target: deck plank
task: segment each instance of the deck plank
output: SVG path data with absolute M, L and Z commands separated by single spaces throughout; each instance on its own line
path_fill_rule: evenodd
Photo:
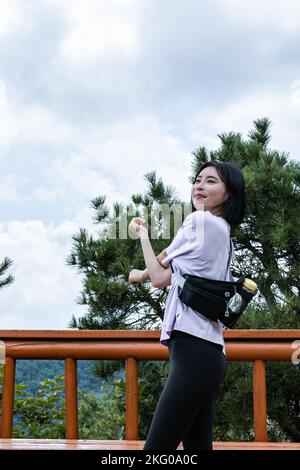
M 142 450 L 145 442 L 141 440 L 85 440 L 80 439 L 76 440 L 64 439 L 15 439 L 4 439 L 0 439 L 0 450 L 75 450 Z M 274 442 L 214 442 L 213 446 L 214 450 L 300 450 L 300 443 Z M 181 443 L 177 450 L 182 450 L 182 445 Z

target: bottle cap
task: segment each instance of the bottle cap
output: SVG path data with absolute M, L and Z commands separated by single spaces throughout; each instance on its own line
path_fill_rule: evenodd
M 252 291 L 255 291 L 257 288 L 257 284 L 252 280 L 248 278 L 245 278 L 243 284 L 246 288 Z

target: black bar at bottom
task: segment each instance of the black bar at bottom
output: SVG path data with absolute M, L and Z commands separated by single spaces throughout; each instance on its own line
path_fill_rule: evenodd
M 145 465 L 178 465 L 188 466 L 221 464 L 223 466 L 227 464 L 232 468 L 242 463 L 252 465 L 265 463 L 269 465 L 273 460 L 278 465 L 290 465 L 294 462 L 299 464 L 299 451 L 220 451 L 204 452 L 182 451 L 104 451 L 80 450 L 76 451 L 50 450 L 22 450 L 8 451 L 2 450 L 0 453 L 0 464 L 13 464 L 11 463 L 30 464 L 33 469 L 36 463 L 38 468 L 48 467 L 52 464 L 70 464 L 76 467 L 81 466 L 85 470 L 87 464 L 94 464 L 93 470 L 102 467 L 120 466 L 124 468 L 144 468 Z

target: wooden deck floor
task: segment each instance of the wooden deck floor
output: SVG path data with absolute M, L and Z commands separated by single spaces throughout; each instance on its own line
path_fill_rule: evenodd
M 0 439 L 0 450 L 71 450 L 112 450 L 142 450 L 144 445 L 144 441 L 138 440 L 122 440 L 118 441 L 114 440 L 71 440 L 63 439 L 59 440 L 43 439 Z M 300 443 L 254 442 L 214 442 L 214 450 L 296 450 L 300 451 Z M 182 450 L 182 445 L 180 445 L 177 450 Z

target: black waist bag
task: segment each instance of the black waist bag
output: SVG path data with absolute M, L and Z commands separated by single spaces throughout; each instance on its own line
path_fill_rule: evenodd
M 251 292 L 243 288 L 243 281 L 247 275 L 244 275 L 235 281 L 231 281 L 215 280 L 188 274 L 181 274 L 174 271 L 171 262 L 171 269 L 177 279 L 178 285 L 178 297 L 182 302 L 194 310 L 196 314 L 200 314 L 216 322 L 219 320 L 227 327 L 232 328 L 244 311 L 248 304 L 253 298 L 257 291 Z M 228 304 L 230 300 L 236 292 L 240 294 L 242 298 L 242 303 L 237 312 L 231 310 Z M 227 267 L 229 266 L 232 254 L 232 240 L 231 245 L 229 260 Z

